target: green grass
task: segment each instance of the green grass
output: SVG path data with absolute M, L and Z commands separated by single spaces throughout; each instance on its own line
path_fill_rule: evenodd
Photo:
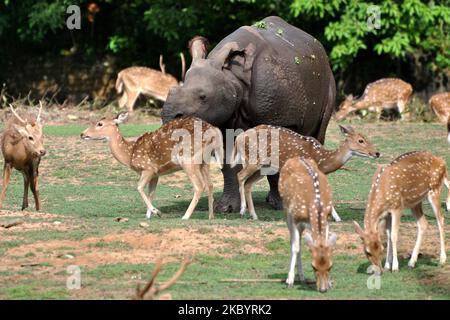
M 429 225 L 426 237 L 433 237 L 435 242 L 424 246 L 416 268 L 409 270 L 405 256 L 412 248 L 412 243 L 400 251 L 400 273 L 383 273 L 380 290 L 368 290 L 365 271 L 368 265 L 359 240 L 355 240 L 351 220 L 362 221 L 372 175 L 379 164 L 385 164 L 401 153 L 412 150 L 427 149 L 450 162 L 450 154 L 446 140 L 445 128 L 437 124 L 388 122 L 371 123 L 357 121 L 350 124 L 363 133 L 379 148 L 383 156 L 377 160 L 354 157 L 344 166 L 350 170 L 340 170 L 328 176 L 337 210 L 344 222 L 330 226 L 343 242 L 334 258 L 332 273 L 335 288 L 326 294 L 316 292 L 313 283 L 303 284 L 296 283 L 293 289 L 287 290 L 284 285 L 289 263 L 289 244 L 283 212 L 270 209 L 265 202 L 267 183 L 263 180 L 254 189 L 254 200 L 260 220 L 240 219 L 239 214 L 217 215 L 215 220 L 208 221 L 206 196 L 202 198 L 190 221 L 180 219 L 189 204 L 193 189 L 184 174 L 179 181 L 162 178 L 157 190 L 154 203 L 163 213 L 163 217 L 146 221 L 144 205 L 136 189 L 138 175 L 116 162 L 110 155 L 106 144 L 98 141 L 83 141 L 77 137 L 87 127 L 82 125 L 49 126 L 45 129 L 48 154 L 42 161 L 40 183 L 43 211 L 49 216 L 41 216 L 34 211 L 34 202 L 30 196 L 30 206 L 25 216 L 19 211 L 22 197 L 22 176 L 14 171 L 3 209 L 17 212 L 0 218 L 0 222 L 22 219 L 34 228 L 17 227 L 0 231 L 0 299 L 78 299 L 83 298 L 118 299 L 132 296 L 137 284 L 143 284 L 148 278 L 156 260 L 162 255 L 169 260 L 157 278 L 161 282 L 168 279 L 177 269 L 182 255 L 196 249 L 192 263 L 177 284 L 170 291 L 174 299 L 250 299 L 254 298 L 363 299 L 450 299 L 449 266 L 438 267 L 438 246 L 435 220 L 429 205 L 424 205 Z M 66 290 L 67 266 L 79 263 L 81 270 L 82 288 L 78 290 Z M 125 136 L 133 136 L 155 129 L 157 125 L 128 125 L 120 127 Z M 337 147 L 341 140 L 336 123 L 331 123 L 325 144 L 330 148 Z M 402 218 L 403 226 L 410 224 L 409 233 L 402 232 L 401 239 L 415 240 L 414 220 L 408 211 Z M 309 251 L 303 246 L 303 263 L 308 280 L 313 280 Z M 229 279 L 255 279 L 259 282 L 228 282 Z M 220 197 L 220 180 L 216 180 L 215 198 Z M 115 222 L 117 217 L 128 218 L 127 222 Z M 162 252 L 159 247 L 165 245 L 173 248 Z M 138 226 L 143 221 L 150 223 L 148 228 Z M 55 221 L 61 222 L 62 228 L 52 227 Z M 447 239 L 450 230 L 446 221 Z M 194 247 L 189 247 L 191 241 L 196 241 Z M 57 258 L 71 255 L 75 258 Z

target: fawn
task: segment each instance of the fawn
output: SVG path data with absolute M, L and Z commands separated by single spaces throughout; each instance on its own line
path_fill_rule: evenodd
M 336 171 L 340 168 L 354 155 L 362 157 L 376 158 L 380 157 L 380 153 L 362 134 L 355 132 L 353 128 L 340 126 L 340 130 L 345 140 L 337 150 L 327 150 L 314 138 L 301 135 L 286 128 L 267 125 L 260 125 L 237 135 L 231 157 L 231 164 L 232 168 L 241 161 L 243 168 L 238 174 L 238 179 L 241 198 L 241 217 L 245 214 L 247 205 L 252 218 L 257 219 L 251 192 L 253 185 L 262 178 L 261 169 L 270 167 L 277 173 L 289 158 L 298 157 L 311 158 L 317 163 L 320 170 L 326 174 Z M 340 221 L 340 217 L 332 207 L 332 216 L 336 221 Z M 266 151 L 262 156 L 261 151 Z M 276 146 L 278 150 L 272 149 Z
M 223 161 L 223 146 L 222 135 L 219 129 L 198 118 L 190 117 L 181 117 L 167 123 L 156 131 L 143 134 L 135 141 L 126 140 L 122 137 L 118 125 L 127 119 L 129 113 L 120 113 L 116 118 L 112 119 L 103 118 L 88 128 L 81 134 L 81 138 L 86 140 L 93 139 L 108 139 L 110 149 L 114 157 L 120 162 L 140 174 L 140 179 L 138 185 L 138 190 L 147 207 L 146 217 L 150 218 L 152 214 L 160 214 L 159 210 L 154 207 L 152 203 L 159 176 L 183 169 L 187 174 L 194 187 L 194 196 L 183 218 L 188 220 L 195 208 L 202 193 L 206 188 L 208 195 L 208 205 L 209 219 L 214 218 L 213 207 L 213 188 L 209 173 L 209 161 L 212 154 L 221 166 Z M 148 183 L 149 189 L 149 196 L 145 195 L 144 188 Z
M 358 110 L 367 109 L 381 113 L 381 109 L 388 109 L 397 107 L 401 117 L 405 110 L 413 91 L 412 86 L 408 83 L 396 78 L 387 78 L 385 79 L 381 79 L 367 85 L 361 98 L 356 99 L 351 95 L 347 96 L 340 106 L 338 111 L 335 116 L 337 120 L 341 120 L 351 113 Z
M 422 208 L 422 202 L 426 196 L 435 214 L 440 235 L 440 244 L 441 250 L 440 263 L 444 264 L 446 260 L 444 237 L 444 219 L 440 207 L 440 197 L 443 182 L 449 188 L 446 164 L 444 160 L 425 151 L 411 151 L 400 156 L 384 167 L 379 167 L 372 179 L 372 184 L 368 199 L 368 202 L 364 218 L 364 231 L 355 220 L 353 221 L 355 229 L 363 242 L 364 252 L 372 265 L 381 270 L 381 256 L 384 249 L 380 239 L 380 232 L 377 228 L 380 222 L 385 223 L 387 235 L 387 254 L 385 264 L 385 269 L 394 271 L 398 271 L 397 246 L 398 233 L 402 209 L 410 208 L 417 222 L 417 239 L 408 266 L 415 267 L 424 232 L 428 226 Z M 447 200 L 447 209 L 450 205 L 450 196 Z
M 21 117 L 10 104 L 10 108 L 14 116 L 7 121 L 1 139 L 1 149 L 5 161 L 3 173 L 3 187 L 0 196 L 0 207 L 1 209 L 9 183 L 12 170 L 14 168 L 22 173 L 24 181 L 24 189 L 22 206 L 22 210 L 28 207 L 28 189 L 31 189 L 35 202 L 36 210 L 40 210 L 41 204 L 39 196 L 38 185 L 39 166 L 41 159 L 46 153 L 44 146 L 44 137 L 42 131 L 43 126 L 40 117 L 42 109 L 42 104 L 40 101 L 40 106 L 37 118 L 33 120 L 30 116 Z
M 331 190 L 325 174 L 321 172 L 316 162 L 310 159 L 296 157 L 288 160 L 280 171 L 279 188 L 287 218 L 287 225 L 290 233 L 291 257 L 289 273 L 286 282 L 289 288 L 294 285 L 295 267 L 297 261 L 299 280 L 305 282 L 301 258 L 301 241 L 302 233 L 305 232 L 304 239 L 311 251 L 312 265 L 316 278 L 317 291 L 325 292 L 332 287 L 329 278 L 329 273 L 332 267 L 332 250 L 336 243 L 336 235 L 330 232 L 327 219 L 332 209 L 332 199 Z M 305 226 L 310 224 L 311 230 L 305 230 Z

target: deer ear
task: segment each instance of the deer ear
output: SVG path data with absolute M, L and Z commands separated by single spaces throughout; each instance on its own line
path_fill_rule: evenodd
M 329 246 L 334 247 L 335 247 L 337 239 L 337 235 L 334 233 L 330 233 L 328 240 L 328 242 Z
M 116 118 L 112 121 L 117 124 L 120 124 L 127 120 L 128 116 L 128 112 L 124 112 L 119 114 L 118 114 Z
M 25 137 L 28 137 L 28 132 L 24 127 L 14 124 L 13 123 L 13 128 L 20 134 Z
M 361 237 L 359 238 L 364 239 L 365 235 L 365 234 L 363 230 L 360 226 L 356 221 L 353 221 L 354 226 L 356 233 Z
M 309 230 L 305 230 L 304 233 L 303 238 L 305 242 L 308 246 L 312 246 L 314 241 L 313 240 L 311 233 Z

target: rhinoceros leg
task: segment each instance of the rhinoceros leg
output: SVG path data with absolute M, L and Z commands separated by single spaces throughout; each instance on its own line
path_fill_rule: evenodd
M 281 210 L 283 209 L 282 205 L 282 201 L 278 190 L 278 185 L 279 175 L 278 173 L 274 175 L 268 175 L 267 178 L 270 186 L 270 190 L 266 198 L 266 202 L 268 202 L 272 207 L 273 208 L 277 210 Z
M 228 212 L 238 212 L 240 209 L 240 200 L 239 187 L 237 177 L 237 173 L 243 168 L 239 165 L 231 169 L 228 164 L 224 164 L 222 171 L 224 180 L 224 189 L 222 194 L 219 200 L 215 201 L 214 206 L 214 211 L 217 212 L 227 213 Z

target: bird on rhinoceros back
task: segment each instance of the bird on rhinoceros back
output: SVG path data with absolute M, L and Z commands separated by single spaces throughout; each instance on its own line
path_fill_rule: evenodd
M 225 129 L 246 129 L 262 124 L 267 124 L 285 127 L 307 136 L 313 136 L 323 143 L 327 126 L 334 107 L 335 97 L 335 82 L 326 53 L 322 45 L 315 38 L 278 17 L 272 16 L 264 19 L 254 25 L 241 27 L 226 37 L 208 54 L 204 37 L 196 37 L 189 43 L 193 62 L 186 74 L 184 85 L 170 90 L 162 112 L 163 123 L 184 115 L 197 116 L 220 128 L 226 138 Z M 221 212 L 238 211 L 240 204 L 239 190 L 236 175 L 241 166 L 233 168 L 225 164 L 222 170 L 224 178 L 224 191 L 221 198 L 215 205 L 217 211 Z M 270 191 L 267 200 L 276 208 L 281 209 L 281 201 L 278 191 L 278 174 L 269 176 Z M 226 150 L 226 154 L 230 154 L 232 150 Z

